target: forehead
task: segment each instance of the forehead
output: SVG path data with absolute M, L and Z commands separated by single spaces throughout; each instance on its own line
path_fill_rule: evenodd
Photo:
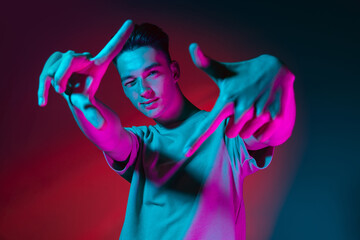
M 129 50 L 124 52 L 119 55 L 117 59 L 116 66 L 121 76 L 130 74 L 134 73 L 135 74 L 139 71 L 143 70 L 147 67 L 155 63 L 157 63 L 165 67 L 168 63 L 167 59 L 165 55 L 162 51 L 154 49 L 153 47 L 145 46 L 133 50 Z

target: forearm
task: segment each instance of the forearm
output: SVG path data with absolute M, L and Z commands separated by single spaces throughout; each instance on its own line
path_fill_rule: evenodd
M 86 103 L 78 104 L 74 104 L 80 108 L 73 106 L 67 98 L 68 102 L 71 111 L 78 125 L 85 136 L 97 146 L 100 150 L 104 151 L 114 159 L 120 161 L 126 160 L 131 150 L 131 138 L 128 132 L 123 127 L 117 114 L 104 104 L 95 98 L 93 100 Z

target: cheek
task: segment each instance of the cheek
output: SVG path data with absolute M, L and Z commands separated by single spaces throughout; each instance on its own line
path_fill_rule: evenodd
M 138 99 L 138 95 L 136 91 L 127 89 L 124 89 L 124 92 L 127 98 L 133 103 Z
M 162 90 L 163 95 L 170 99 L 174 96 L 176 89 L 172 83 L 171 82 L 167 82 L 167 84 L 164 84 L 162 87 L 161 92 Z
M 157 81 L 157 83 L 154 87 L 154 90 L 160 93 L 164 96 L 168 96 L 168 97 L 173 95 L 174 93 L 174 87 L 171 79 L 167 78 L 163 78 L 159 80 L 161 81 Z
M 132 96 L 130 97 L 134 100 L 137 100 L 138 96 L 137 92 L 136 91 L 132 91 L 130 95 Z

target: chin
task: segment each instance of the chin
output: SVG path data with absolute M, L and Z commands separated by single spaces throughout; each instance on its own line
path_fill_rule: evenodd
M 161 112 L 160 109 L 156 108 L 157 109 L 148 110 L 144 109 L 143 108 L 141 112 L 147 117 L 152 119 L 156 119 L 160 117 L 161 115 L 162 110 Z

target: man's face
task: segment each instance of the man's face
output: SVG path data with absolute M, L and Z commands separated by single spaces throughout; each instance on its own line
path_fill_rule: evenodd
M 116 66 L 121 78 L 124 91 L 125 94 L 136 108 L 146 116 L 155 119 L 159 119 L 166 120 L 166 119 L 173 108 L 178 106 L 173 106 L 172 97 L 177 93 L 178 89 L 176 85 L 178 78 L 178 65 L 174 62 L 170 63 L 163 52 L 148 46 L 144 46 L 136 49 L 123 52 L 118 58 Z

